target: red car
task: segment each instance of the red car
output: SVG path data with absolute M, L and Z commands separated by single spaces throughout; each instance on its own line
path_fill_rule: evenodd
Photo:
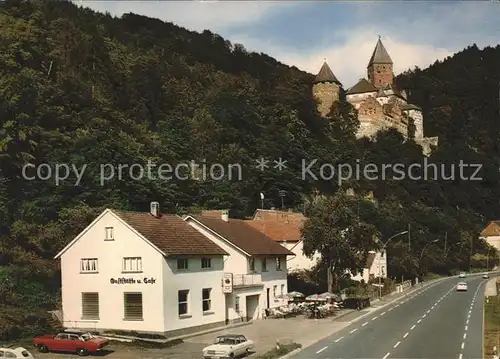
M 91 353 L 97 352 L 109 344 L 109 340 L 102 338 L 96 337 L 89 333 L 75 332 L 64 332 L 56 335 L 44 335 L 34 338 L 33 343 L 39 352 L 47 352 L 51 351 L 58 352 L 74 352 L 81 356 L 85 356 Z

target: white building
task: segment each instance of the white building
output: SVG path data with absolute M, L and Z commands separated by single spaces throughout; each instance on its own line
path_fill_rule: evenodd
M 261 318 L 265 309 L 277 307 L 286 303 L 279 297 L 287 292 L 287 257 L 294 254 L 264 234 L 249 226 L 246 221 L 229 218 L 228 211 L 221 211 L 220 217 L 208 216 L 186 216 L 184 220 L 218 246 L 224 249 L 230 255 L 224 257 L 224 270 L 227 276 L 227 283 L 225 303 L 226 311 L 225 316 L 228 322 L 236 322 Z
M 66 328 L 78 328 L 102 331 L 111 330 L 160 333 L 169 336 L 176 336 L 189 332 L 224 325 L 226 317 L 222 280 L 224 269 L 223 256 L 229 254 L 177 216 L 160 214 L 158 203 L 152 202 L 151 213 L 130 212 L 108 209 L 101 214 L 54 258 L 61 260 L 62 291 L 62 308 L 61 319 Z
M 493 220 L 495 221 L 490 221 L 486 227 L 482 230 L 480 234 L 480 238 L 484 239 L 489 245 L 494 247 L 495 248 L 500 252 L 500 220 Z
M 321 256 L 317 253 L 311 258 L 306 257 L 303 252 L 303 248 L 304 242 L 302 238 L 301 230 L 306 218 L 302 213 L 289 212 L 283 211 L 258 209 L 255 213 L 253 219 L 245 222 L 284 247 L 291 251 L 294 255 L 287 260 L 287 267 L 289 272 L 301 270 L 311 270 L 319 261 Z
M 370 251 L 367 258 L 366 263 L 363 269 L 362 273 L 358 273 L 357 275 L 351 277 L 352 280 L 359 281 L 364 280 L 365 283 L 368 283 L 370 279 L 378 278 L 379 277 L 383 278 L 387 278 L 387 258 L 385 252 L 380 252 Z

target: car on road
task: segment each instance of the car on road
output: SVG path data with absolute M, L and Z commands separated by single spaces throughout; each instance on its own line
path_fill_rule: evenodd
M 101 351 L 106 346 L 109 344 L 109 340 L 104 338 L 96 337 L 90 333 L 74 332 L 63 332 L 56 335 L 43 335 L 33 339 L 33 343 L 40 353 L 52 351 L 57 352 L 73 352 L 81 356 L 84 356 Z
M 465 278 L 466 276 L 467 275 L 463 272 L 462 271 L 459 275 L 459 278 Z
M 238 334 L 228 334 L 226 335 L 222 335 L 217 337 L 213 345 L 204 348 L 202 352 L 204 359 L 234 358 L 240 357 L 248 355 L 252 352 L 254 346 L 254 342 L 252 340 L 248 340 L 245 336 Z
M 482 278 L 484 279 L 488 279 L 489 277 L 490 276 L 486 273 L 484 274 L 483 274 Z
M 22 347 L 19 347 L 15 348 L 0 348 L 0 358 L 13 358 L 11 359 L 17 358 L 34 359 L 34 357 L 29 351 Z
M 456 290 L 459 291 L 467 291 L 468 289 L 467 283 L 463 282 L 459 282 L 457 285 Z

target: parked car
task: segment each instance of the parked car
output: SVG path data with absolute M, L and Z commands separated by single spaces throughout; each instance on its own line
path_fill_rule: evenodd
M 94 336 L 90 333 L 74 332 L 63 332 L 56 335 L 44 335 L 34 338 L 33 343 L 39 352 L 47 352 L 51 351 L 66 352 L 74 352 L 79 355 L 83 356 L 100 351 L 109 344 L 109 340 L 107 339 Z
M 459 291 L 466 291 L 468 290 L 467 283 L 463 282 L 461 282 L 457 284 L 456 290 Z
M 228 334 L 226 335 L 222 335 L 217 337 L 213 345 L 203 348 L 203 358 L 206 359 L 233 358 L 249 355 L 252 351 L 254 346 L 254 341 L 248 340 L 245 336 L 237 334 Z
M 465 272 L 461 272 L 459 275 L 459 278 L 465 278 L 466 276 Z
M 482 278 L 484 279 L 488 279 L 489 277 L 490 276 L 486 273 L 484 274 L 483 274 Z
M 25 348 L 21 347 L 16 347 L 18 348 L 0 348 L 0 358 L 13 358 L 11 359 L 17 358 L 34 359 L 33 355 L 27 350 Z

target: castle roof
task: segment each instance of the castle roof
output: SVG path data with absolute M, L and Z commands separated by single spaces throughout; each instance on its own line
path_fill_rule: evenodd
M 377 92 L 378 90 L 376 87 L 367 80 L 363 78 L 361 79 L 360 79 L 358 83 L 353 86 L 348 90 L 346 94 L 356 94 L 370 92 Z
M 326 61 L 325 61 L 322 66 L 315 79 L 313 83 L 328 82 L 334 82 L 340 84 L 340 83 L 329 66 Z
M 373 64 L 393 64 L 392 60 L 383 44 L 379 38 L 369 62 L 368 66 L 370 66 Z

